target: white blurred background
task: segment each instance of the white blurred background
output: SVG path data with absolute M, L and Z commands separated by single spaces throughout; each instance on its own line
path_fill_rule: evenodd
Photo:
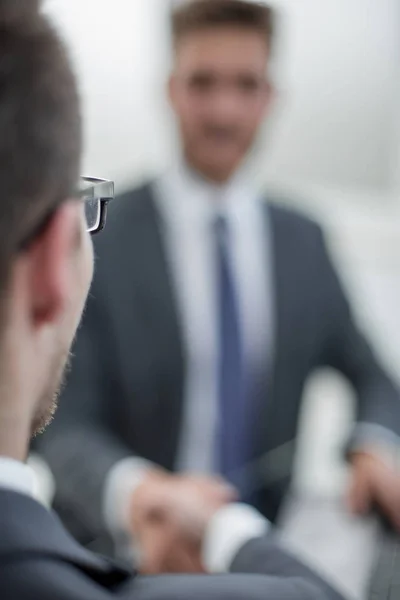
M 279 33 L 274 71 L 279 92 L 274 114 L 261 139 L 255 175 L 264 183 L 288 192 L 292 200 L 325 224 L 332 243 L 332 250 L 360 315 L 389 369 L 400 378 L 400 4 L 397 0 L 272 0 L 280 10 Z M 119 191 L 167 165 L 175 144 L 173 128 L 164 95 L 164 87 L 169 65 L 168 0 L 47 0 L 46 7 L 65 33 L 80 77 L 84 107 L 86 148 L 84 166 L 85 174 L 114 178 Z M 329 491 L 337 488 L 345 473 L 335 457 L 337 447 L 345 435 L 351 413 L 351 393 L 338 377 L 324 373 L 310 383 L 304 420 L 302 448 L 298 460 L 298 482 L 303 487 Z

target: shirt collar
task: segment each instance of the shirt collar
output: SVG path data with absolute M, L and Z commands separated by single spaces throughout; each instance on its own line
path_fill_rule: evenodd
M 35 495 L 35 484 L 36 482 L 34 474 L 31 468 L 25 464 L 16 460 L 9 458 L 0 456 L 0 489 L 6 489 L 10 490 L 34 497 Z
M 200 222 L 209 223 L 211 219 L 219 213 L 229 218 L 238 219 L 245 216 L 260 204 L 260 190 L 251 181 L 245 168 L 241 169 L 225 184 L 219 185 L 209 181 L 188 167 L 184 160 L 178 160 L 158 181 L 158 185 L 161 211 L 168 216 L 169 220 L 173 219 L 181 223 Z

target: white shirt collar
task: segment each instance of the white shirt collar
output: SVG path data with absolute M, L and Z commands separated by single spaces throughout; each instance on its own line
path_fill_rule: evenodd
M 36 480 L 33 472 L 30 467 L 23 463 L 13 459 L 5 457 L 0 457 L 0 489 L 6 489 L 10 490 L 34 497 L 36 489 Z
M 161 200 L 160 207 L 164 216 L 187 225 L 192 222 L 198 225 L 202 222 L 208 225 L 214 216 L 221 214 L 232 220 L 245 220 L 248 215 L 253 213 L 255 208 L 259 210 L 261 194 L 257 186 L 252 184 L 245 169 L 238 171 L 226 184 L 218 185 L 203 178 L 198 174 L 188 168 L 183 161 L 179 161 L 158 180 L 158 196 Z

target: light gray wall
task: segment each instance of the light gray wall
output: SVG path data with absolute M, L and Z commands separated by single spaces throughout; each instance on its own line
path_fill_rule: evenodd
M 277 83 L 280 90 L 273 123 L 267 129 L 259 161 L 261 177 L 281 182 L 296 181 L 342 187 L 371 188 L 386 190 L 392 181 L 393 155 L 396 146 L 394 122 L 399 104 L 395 94 L 400 76 L 399 46 L 400 32 L 400 6 L 397 0 L 272 0 L 281 11 L 278 53 Z M 167 0 L 47 0 L 48 7 L 61 24 L 72 47 L 81 76 L 86 118 L 86 170 L 129 181 L 164 164 L 170 153 L 172 135 L 162 89 L 168 63 L 166 16 L 168 5 Z
M 399 111 L 398 84 L 400 77 L 400 3 L 396 0 L 275 0 L 274 4 L 282 9 L 282 33 L 279 47 L 281 64 L 281 84 L 283 91 L 281 116 L 269 162 L 270 173 L 282 180 L 291 178 L 337 186 L 387 189 L 391 182 L 391 159 L 395 145 L 393 123 Z

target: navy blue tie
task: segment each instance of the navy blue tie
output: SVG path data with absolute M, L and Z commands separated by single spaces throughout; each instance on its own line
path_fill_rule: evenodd
M 238 297 L 232 266 L 231 243 L 229 227 L 225 217 L 218 217 L 215 222 L 218 303 L 219 343 L 218 368 L 218 398 L 217 457 L 220 474 L 237 487 L 242 493 L 244 484 L 240 474 L 246 459 L 246 374 L 244 350 L 240 321 Z

